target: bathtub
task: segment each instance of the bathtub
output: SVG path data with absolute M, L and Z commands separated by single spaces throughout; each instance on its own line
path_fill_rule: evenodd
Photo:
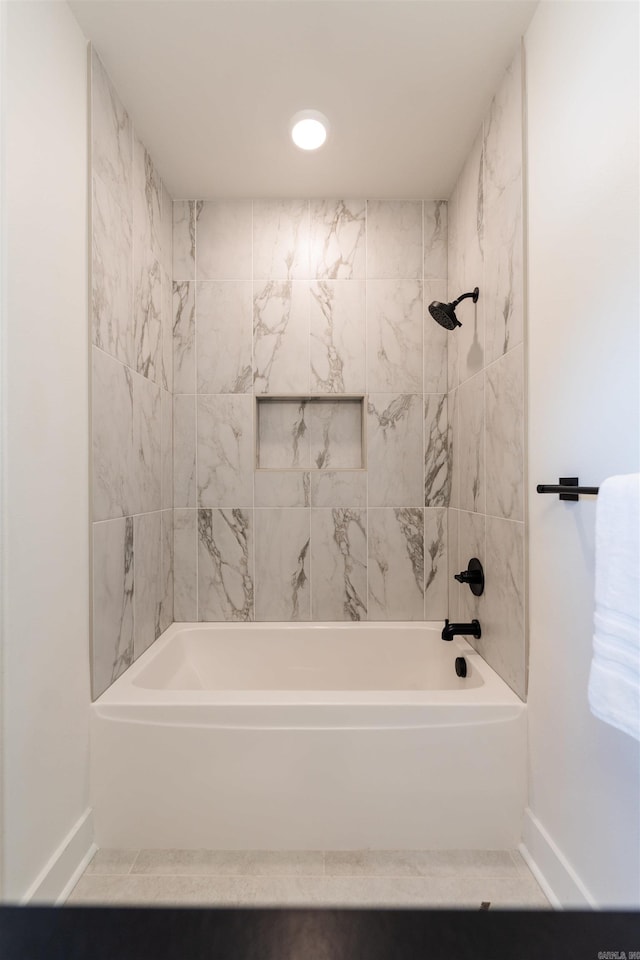
M 443 643 L 438 623 L 174 624 L 91 706 L 91 786 L 97 845 L 117 848 L 300 849 L 508 849 L 519 844 L 525 799 L 526 757 L 526 707 L 462 638 Z M 458 679 L 453 663 L 460 655 L 466 659 L 468 677 Z

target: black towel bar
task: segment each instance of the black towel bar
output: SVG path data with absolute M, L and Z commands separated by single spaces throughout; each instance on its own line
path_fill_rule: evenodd
M 597 495 L 599 491 L 599 487 L 593 486 L 579 486 L 579 477 L 560 477 L 557 485 L 538 484 L 536 488 L 538 494 L 558 494 L 560 500 L 569 501 L 578 501 L 581 495 Z

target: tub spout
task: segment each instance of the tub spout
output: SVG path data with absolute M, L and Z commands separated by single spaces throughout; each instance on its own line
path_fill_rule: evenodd
M 458 635 L 465 636 L 470 635 L 477 639 L 481 639 L 481 626 L 477 619 L 472 620 L 471 623 L 452 623 L 446 618 L 444 627 L 441 634 L 441 638 L 446 641 L 451 641 L 453 637 Z

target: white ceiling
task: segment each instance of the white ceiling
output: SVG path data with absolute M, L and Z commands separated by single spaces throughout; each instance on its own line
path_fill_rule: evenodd
M 71 0 L 70 5 L 87 38 L 94 44 L 170 192 L 176 198 L 335 196 L 394 198 L 447 198 L 503 72 L 513 55 L 537 5 L 536 0 L 214 0 Z M 331 123 L 330 140 L 315 154 L 304 154 L 291 143 L 288 130 L 289 117 L 305 107 L 325 112 Z

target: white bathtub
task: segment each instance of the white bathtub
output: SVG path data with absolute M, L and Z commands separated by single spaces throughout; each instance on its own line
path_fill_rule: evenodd
M 98 845 L 106 847 L 245 849 L 507 849 L 519 843 L 525 798 L 526 754 L 526 707 L 462 638 L 446 643 L 440 639 L 441 624 L 408 623 L 272 624 L 175 624 L 92 705 L 92 793 Z M 459 680 L 454 669 L 455 656 L 466 657 L 468 678 Z

